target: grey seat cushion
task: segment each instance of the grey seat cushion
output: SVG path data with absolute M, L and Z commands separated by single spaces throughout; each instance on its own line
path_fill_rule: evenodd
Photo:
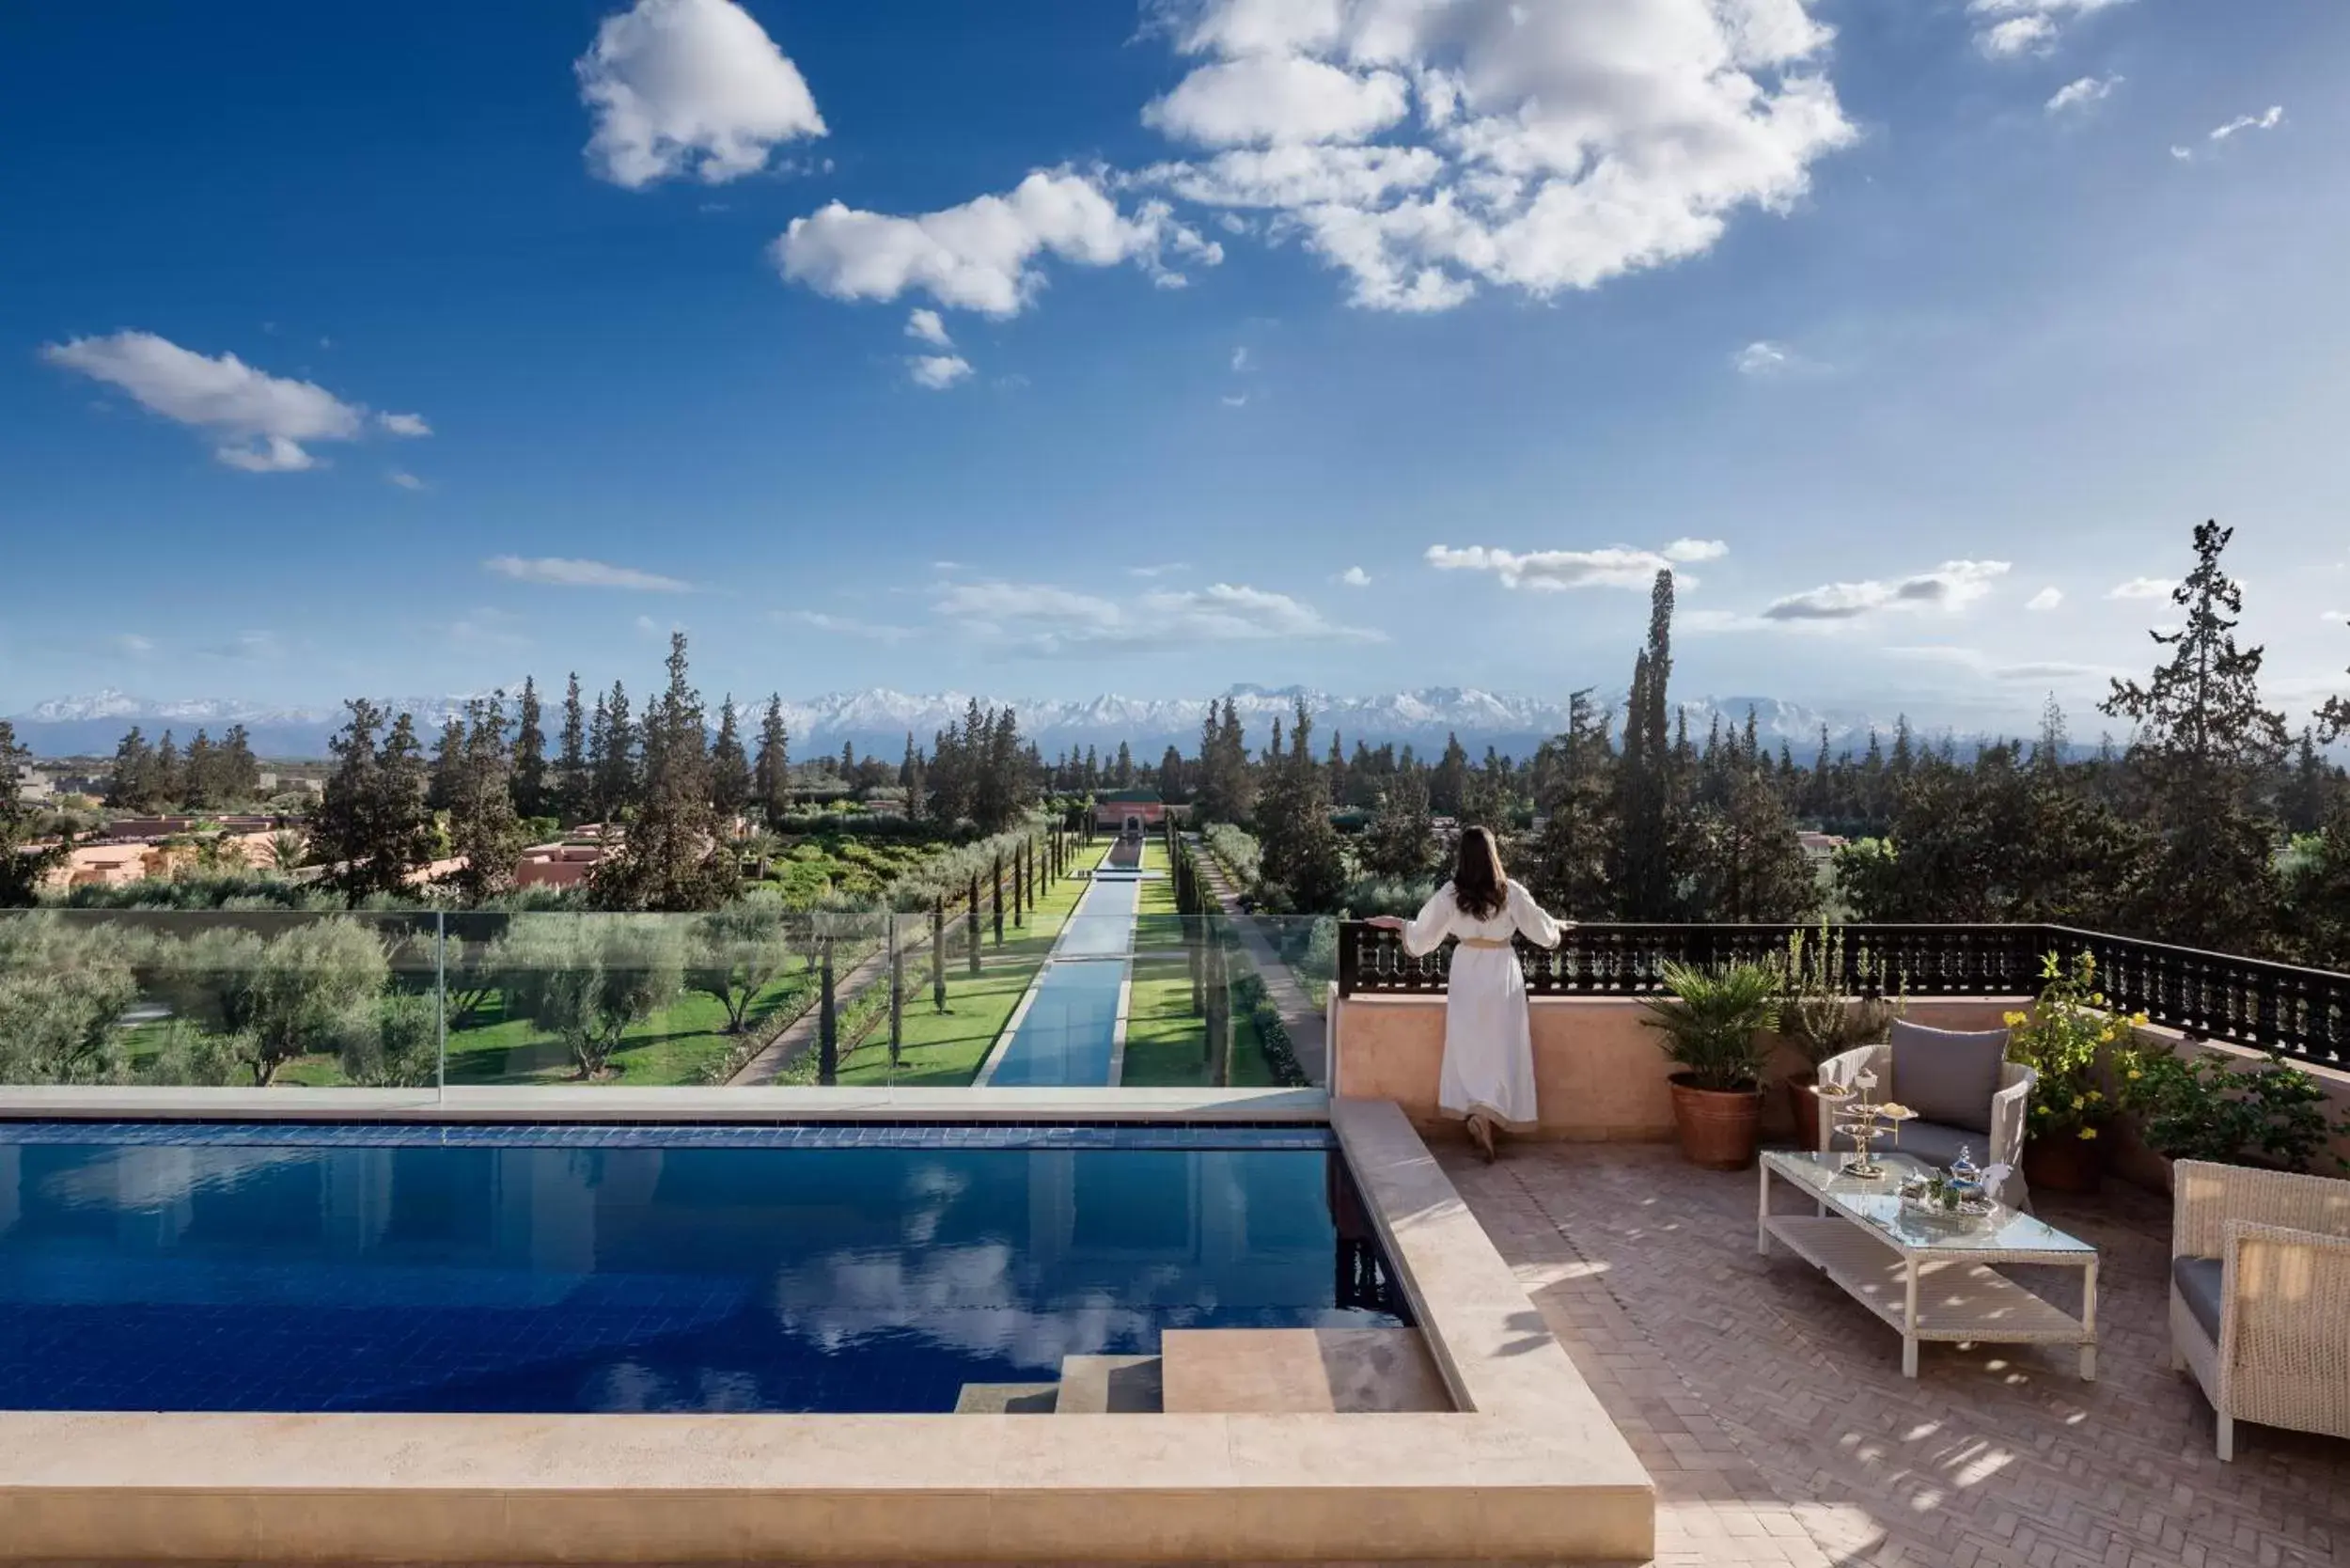
M 1890 1041 L 1891 1086 L 1885 1095 L 1911 1107 L 1923 1120 L 1983 1134 L 1989 1129 L 1992 1101 L 1998 1090 L 2009 1038 L 2007 1030 L 1973 1031 L 1940 1030 L 1901 1020 L 1893 1023 Z
M 2172 1260 L 2172 1281 L 2185 1304 L 2214 1344 L 2219 1342 L 2223 1298 L 2224 1265 L 2221 1260 L 2183 1255 Z
M 1991 1163 L 1987 1137 L 1981 1132 L 1917 1119 L 1901 1124 L 1897 1138 L 1879 1138 L 1873 1146 L 1880 1156 L 1888 1152 L 1908 1155 L 1935 1167 L 1948 1168 L 1965 1149 L 1979 1168 Z M 1840 1132 L 1832 1139 L 1832 1148 L 1848 1152 L 1855 1147 L 1849 1137 Z

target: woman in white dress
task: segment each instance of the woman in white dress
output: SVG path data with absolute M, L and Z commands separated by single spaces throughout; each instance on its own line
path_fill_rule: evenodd
M 1488 1161 L 1495 1159 L 1496 1130 L 1533 1125 L 1537 1111 L 1525 980 L 1512 940 L 1517 934 L 1543 948 L 1556 948 L 1568 926 L 1544 912 L 1522 886 L 1507 880 L 1493 834 L 1480 825 L 1463 832 L 1454 877 L 1434 893 L 1412 922 L 1386 916 L 1367 923 L 1402 933 L 1402 945 L 1415 958 L 1435 950 L 1449 936 L 1458 943 L 1449 970 L 1439 1105 L 1446 1113 L 1465 1118 L 1467 1130 Z

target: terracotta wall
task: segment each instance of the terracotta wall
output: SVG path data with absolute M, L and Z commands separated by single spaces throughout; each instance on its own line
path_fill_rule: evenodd
M 1531 1006 L 1540 1136 L 1571 1140 L 1661 1140 L 1673 1137 L 1667 1063 L 1640 1002 L 1626 998 L 1574 997 L 1534 1000 Z M 1443 998 L 1333 997 L 1328 1007 L 1333 1093 L 1340 1097 L 1394 1100 L 1423 1129 L 1442 1122 L 1437 1102 L 1443 1032 Z M 1912 998 L 1906 1017 L 1931 1027 L 1961 1029 L 1999 1027 L 2002 1014 L 2023 1004 L 2018 998 Z M 1784 1094 L 1765 1098 L 1765 1132 L 1783 1136 L 1792 1129 Z M 1790 1048 L 1782 1048 L 1781 1073 L 1801 1072 L 1807 1064 Z

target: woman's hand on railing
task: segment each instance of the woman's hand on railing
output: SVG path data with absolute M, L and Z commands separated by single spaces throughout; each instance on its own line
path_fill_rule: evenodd
M 1399 917 L 1389 916 L 1379 916 L 1367 918 L 1362 923 L 1370 928 L 1386 931 L 1400 932 L 1405 929 L 1407 923 Z

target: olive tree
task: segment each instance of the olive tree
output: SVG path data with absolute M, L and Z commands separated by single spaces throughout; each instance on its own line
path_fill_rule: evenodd
M 508 1014 L 525 1018 L 564 1043 L 582 1079 L 604 1077 L 628 1028 L 675 999 L 683 980 L 683 942 L 676 922 L 665 918 L 619 915 L 545 915 L 518 917 L 503 945 Z
M 78 1084 L 108 1081 L 122 1074 L 127 1063 L 117 1025 L 139 995 L 128 945 L 116 932 L 37 913 L 0 918 L 0 1082 L 14 1084 Z
M 792 955 L 786 914 L 779 904 L 764 901 L 741 903 L 702 917 L 694 925 L 684 976 L 686 987 L 715 998 L 727 1011 L 728 1033 L 742 1033 L 751 1003 L 786 969 Z

